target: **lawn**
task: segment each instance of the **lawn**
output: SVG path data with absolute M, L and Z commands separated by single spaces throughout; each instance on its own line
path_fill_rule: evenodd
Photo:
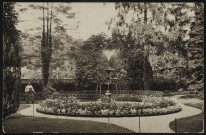
M 178 98 L 181 99 L 185 99 L 196 98 L 198 96 L 195 94 L 187 94 Z
M 177 120 L 177 132 L 180 133 L 186 132 L 193 133 L 201 132 L 203 129 L 203 121 L 204 117 L 202 116 L 205 114 L 201 113 L 199 114 L 187 117 L 181 118 Z M 199 103 L 191 104 L 193 103 L 189 103 L 185 104 L 185 105 L 197 108 L 202 110 L 202 107 L 203 103 Z M 169 125 L 172 130 L 175 131 L 175 121 L 171 121 Z
M 14 114 L 16 115 L 11 116 L 4 120 L 3 121 L 3 126 L 4 132 L 11 133 L 31 133 L 35 132 L 52 133 L 56 132 L 63 133 L 135 133 L 132 131 L 127 129 L 113 124 L 97 122 L 90 121 L 86 121 L 59 119 L 46 118 L 40 117 L 35 117 L 25 116 L 18 114 Z

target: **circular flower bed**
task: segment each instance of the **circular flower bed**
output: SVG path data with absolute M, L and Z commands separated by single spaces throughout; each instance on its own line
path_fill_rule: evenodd
M 85 116 L 96 117 L 100 116 L 101 117 L 105 116 L 109 117 L 122 116 L 149 116 L 166 114 L 173 113 L 180 111 L 181 111 L 181 106 L 179 105 L 174 101 L 168 98 L 158 97 L 145 96 L 142 98 L 142 102 L 117 101 L 113 96 L 109 103 L 107 100 L 107 97 L 104 96 L 95 102 L 89 101 L 91 102 L 81 102 L 74 97 L 72 96 L 68 96 L 70 97 L 63 97 L 49 98 L 40 103 L 40 105 L 37 109 L 37 111 L 42 113 L 59 115 L 78 116 Z

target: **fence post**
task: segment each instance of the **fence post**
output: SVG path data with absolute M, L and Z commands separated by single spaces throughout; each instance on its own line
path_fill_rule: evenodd
M 177 118 L 175 118 L 175 131 L 177 134 Z
M 101 95 L 101 82 L 100 84 L 100 97 Z
M 203 101 L 202 109 L 203 121 L 203 134 L 204 132 L 204 103 Z
M 34 116 L 34 101 L 33 103 L 33 118 Z
M 141 133 L 140 126 L 140 115 L 139 118 L 139 133 Z
M 140 113 L 139 116 L 139 133 L 141 133 L 140 126 Z M 140 109 L 139 106 L 139 102 L 138 105 L 138 109 Z M 141 114 L 141 111 L 140 112 Z

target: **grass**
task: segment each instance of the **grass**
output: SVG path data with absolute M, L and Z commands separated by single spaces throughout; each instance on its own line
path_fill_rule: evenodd
M 180 133 L 186 132 L 193 133 L 201 132 L 203 129 L 203 121 L 204 117 L 202 116 L 205 114 L 201 113 L 199 114 L 187 117 L 181 118 L 177 120 L 177 132 Z M 197 108 L 202 110 L 202 107 L 203 103 L 196 103 L 194 104 L 190 103 L 186 103 L 185 105 Z M 172 130 L 175 131 L 175 121 L 171 121 L 169 125 Z
M 31 133 L 35 132 L 52 133 L 56 132 L 63 133 L 134 133 L 134 132 L 125 128 L 117 126 L 117 125 L 106 123 L 97 122 L 89 121 L 84 121 L 60 119 L 56 119 L 39 117 L 35 117 L 25 116 L 17 114 L 16 114 L 12 116 L 11 116 L 4 120 L 3 121 L 3 126 L 4 132 L 9 133 Z
M 195 94 L 187 94 L 178 98 L 181 99 L 185 99 L 196 98 L 198 96 Z
M 185 105 L 189 106 L 202 110 L 203 102 L 199 103 L 193 103 L 195 104 L 189 103 L 185 103 Z

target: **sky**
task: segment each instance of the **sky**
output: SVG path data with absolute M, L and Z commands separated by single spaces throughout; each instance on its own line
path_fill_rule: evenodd
M 69 5 L 72 7 L 71 12 L 75 12 L 76 14 L 75 18 L 73 19 L 69 19 L 62 15 L 59 15 L 59 18 L 61 18 L 63 24 L 65 24 L 69 25 L 67 31 L 67 33 L 71 36 L 76 39 L 80 39 L 87 40 L 91 35 L 96 34 L 103 32 L 107 34 L 109 36 L 111 36 L 111 30 L 108 30 L 108 26 L 104 23 L 110 20 L 110 18 L 114 17 L 117 13 L 115 10 L 115 3 L 111 2 L 105 2 L 107 3 L 99 2 L 84 2 L 86 3 L 80 2 L 73 2 Z M 31 30 L 32 28 L 41 27 L 42 27 L 42 21 L 41 21 L 36 18 L 41 17 L 42 17 L 42 11 L 40 10 L 34 10 L 28 6 L 32 4 L 41 5 L 42 7 L 42 3 L 38 2 L 18 2 L 16 6 L 16 9 L 19 14 L 19 22 L 17 26 L 17 29 L 21 30 L 22 32 L 26 32 L 32 34 L 38 34 L 35 32 L 41 32 L 37 30 Z M 78 21 L 79 23 L 79 28 L 76 30 L 71 30 L 69 26 L 74 26 L 75 23 L 76 25 Z M 23 8 L 27 8 L 29 9 L 24 12 L 19 12 L 20 8 L 21 10 Z M 55 2 L 54 1 L 54 6 L 59 3 Z M 149 12 L 148 13 L 148 17 L 151 16 Z M 168 18 L 172 18 L 172 16 Z
M 107 21 L 109 21 L 110 18 L 115 16 L 115 10 L 114 3 L 106 3 L 105 5 L 102 3 L 72 3 L 72 6 L 74 10 L 80 12 L 77 14 L 77 18 L 80 20 L 79 35 L 80 38 L 86 39 L 93 34 L 97 34 L 98 33 L 103 32 L 109 35 L 111 34 L 111 31 L 108 30 L 108 26 L 104 23 Z
M 79 28 L 76 30 L 67 30 L 67 33 L 73 37 L 73 38 L 87 40 L 91 35 L 103 32 L 110 36 L 112 31 L 108 30 L 108 26 L 104 23 L 110 19 L 110 18 L 115 16 L 116 15 L 115 8 L 115 3 L 103 3 L 99 2 L 93 3 L 89 2 L 85 3 L 76 2 L 72 3 L 71 4 L 71 8 L 72 6 L 71 12 L 76 12 L 76 15 L 74 19 L 69 19 L 69 20 L 63 16 L 60 16 L 64 24 L 72 25 L 79 21 Z M 29 4 L 34 4 L 29 2 L 21 2 L 17 3 L 16 9 L 19 14 L 19 22 L 16 29 L 33 34 L 38 31 L 32 30 L 30 29 L 36 27 L 40 27 L 42 26 L 42 22 L 37 19 L 37 18 L 42 16 L 42 11 L 38 11 L 30 8 L 24 12 L 18 12 L 20 9 L 29 7 Z M 39 4 L 41 5 L 41 3 L 35 3 L 35 4 Z

